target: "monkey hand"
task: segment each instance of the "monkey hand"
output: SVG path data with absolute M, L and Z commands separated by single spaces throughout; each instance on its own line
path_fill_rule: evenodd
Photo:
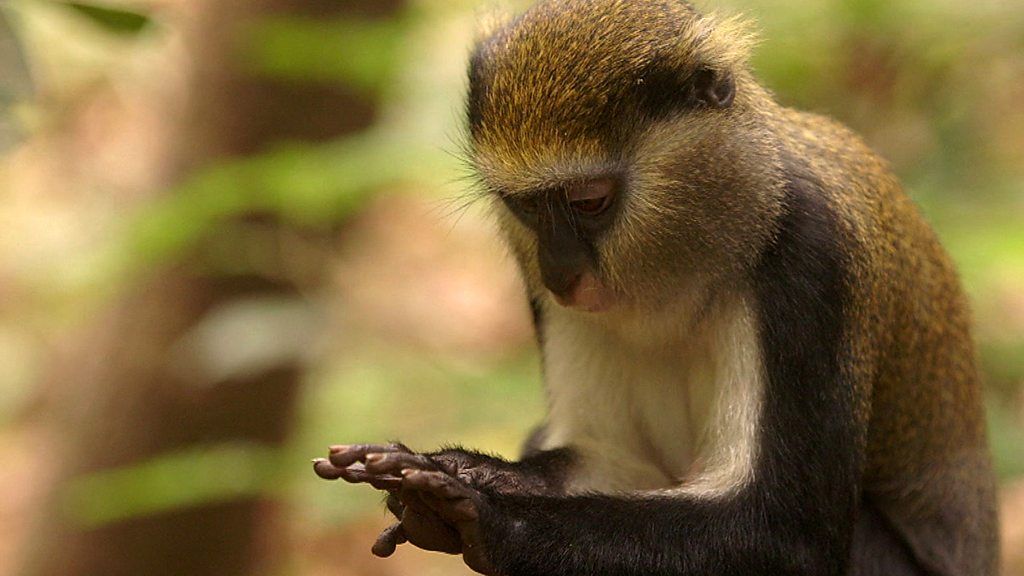
M 400 521 L 384 530 L 373 547 L 373 554 L 382 557 L 391 556 L 399 544 L 408 542 L 422 549 L 462 555 L 466 564 L 479 573 L 491 575 L 497 574 L 488 557 L 481 536 L 479 521 L 480 513 L 487 505 L 485 495 L 462 480 L 454 460 L 414 453 L 402 444 L 333 446 L 329 458 L 314 460 L 314 470 L 321 477 L 327 479 L 341 479 L 354 483 L 364 483 L 388 492 L 387 507 Z

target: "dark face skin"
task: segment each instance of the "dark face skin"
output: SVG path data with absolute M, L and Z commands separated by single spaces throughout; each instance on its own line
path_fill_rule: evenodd
M 521 195 L 505 195 L 502 199 L 514 215 L 536 235 L 538 250 L 537 256 L 542 280 L 545 286 L 562 305 L 592 312 L 603 310 L 612 304 L 612 295 L 599 279 L 600 262 L 595 243 L 613 224 L 622 182 L 617 177 L 601 177 L 566 184 L 558 188 Z

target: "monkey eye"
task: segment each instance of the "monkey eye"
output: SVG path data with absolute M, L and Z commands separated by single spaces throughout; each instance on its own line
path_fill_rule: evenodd
M 522 220 L 529 221 L 535 220 L 538 216 L 540 211 L 540 201 L 537 197 L 528 195 L 520 196 L 504 193 L 499 196 L 513 213 Z
M 514 202 L 515 206 L 524 214 L 530 216 L 537 216 L 540 210 L 540 203 L 539 198 L 527 196 L 527 197 L 516 199 Z
M 603 178 L 574 184 L 567 187 L 568 202 L 573 211 L 583 216 L 593 217 L 604 213 L 611 205 L 615 196 L 615 182 L 609 178 Z

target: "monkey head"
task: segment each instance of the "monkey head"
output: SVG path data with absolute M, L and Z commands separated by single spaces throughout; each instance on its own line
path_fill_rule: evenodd
M 468 106 L 468 155 L 487 197 L 493 199 L 499 221 L 534 298 L 548 294 L 563 306 L 593 312 L 621 308 L 653 310 L 686 286 L 705 286 L 736 280 L 770 238 L 781 206 L 781 167 L 770 127 L 771 97 L 751 78 L 745 63 L 751 38 L 741 21 L 702 16 L 682 0 L 562 0 L 540 2 L 520 16 L 499 23 L 481 35 L 470 58 Z

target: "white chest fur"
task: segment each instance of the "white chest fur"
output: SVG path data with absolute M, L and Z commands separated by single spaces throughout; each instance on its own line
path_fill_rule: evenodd
M 656 328 L 657 322 L 634 324 L 627 330 L 607 319 L 551 307 L 545 315 L 545 378 L 549 396 L 548 432 L 544 448 L 572 446 L 582 458 L 571 483 L 572 490 L 608 492 L 662 489 L 683 490 L 701 495 L 722 494 L 750 480 L 755 456 L 756 430 L 763 384 L 760 351 L 752 312 L 744 300 L 717 308 L 688 330 Z

